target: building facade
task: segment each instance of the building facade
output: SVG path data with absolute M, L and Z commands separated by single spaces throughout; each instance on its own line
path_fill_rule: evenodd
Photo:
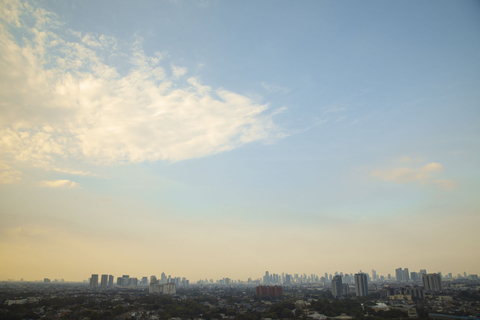
M 425 291 L 442 291 L 443 287 L 442 286 L 442 282 L 440 274 L 436 273 L 432 273 L 430 274 L 423 274 L 422 277 L 423 282 Z
M 337 275 L 333 277 L 331 284 L 332 291 L 332 295 L 336 298 L 341 297 L 343 296 L 342 277 L 338 275 Z
M 367 296 L 368 294 L 368 282 L 367 275 L 363 273 L 357 273 L 359 274 L 355 274 L 354 278 L 355 284 L 355 292 L 357 297 L 360 296 Z

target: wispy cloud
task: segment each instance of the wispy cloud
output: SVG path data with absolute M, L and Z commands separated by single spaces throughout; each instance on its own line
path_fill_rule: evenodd
M 21 172 L 8 165 L 4 163 L 0 162 L 0 184 L 12 184 L 21 180 Z
M 262 87 L 268 92 L 271 93 L 281 93 L 285 94 L 291 91 L 289 90 L 291 89 L 275 84 L 271 83 L 261 82 Z
M 406 183 L 417 182 L 423 185 L 427 185 L 431 184 L 436 185 L 445 190 L 453 190 L 457 185 L 456 183 L 450 180 L 434 180 L 433 174 L 445 170 L 441 164 L 432 162 L 418 168 L 409 168 L 407 167 L 397 168 L 390 170 L 375 170 L 371 172 L 371 176 L 379 178 L 385 181 L 390 181 L 400 183 Z
M 41 187 L 58 188 L 73 188 L 78 186 L 78 184 L 72 181 L 68 180 L 56 180 L 52 181 L 41 181 L 40 184 Z
M 187 72 L 187 68 L 176 66 L 172 64 L 171 66 L 172 70 L 172 73 L 175 78 L 179 78 L 181 76 L 185 75 Z
M 162 66 L 165 55 L 158 53 L 153 56 L 147 56 L 142 49 L 140 37 L 131 47 L 128 53 L 118 51 L 121 46 L 116 39 L 102 35 L 81 33 L 71 30 L 62 35 L 61 30 L 48 26 L 57 23 L 49 13 L 12 0 L 2 11 L 3 20 L 0 25 L 0 85 L 3 89 L 0 93 L 0 157 L 14 161 L 30 162 L 37 166 L 51 167 L 57 158 L 79 157 L 95 163 L 131 163 L 162 160 L 175 161 L 205 156 L 237 148 L 244 144 L 256 141 L 269 141 L 283 136 L 272 120 L 272 114 L 267 114 L 268 105 L 256 103 L 244 95 L 222 89 L 215 89 L 202 84 L 197 78 L 189 77 L 187 83 L 176 79 L 187 73 L 187 69 L 171 65 L 173 75 L 169 77 Z M 119 65 L 109 65 L 103 62 L 109 57 L 129 57 Z M 21 31 L 25 36 L 20 44 L 9 30 Z M 80 171 L 70 171 L 71 174 L 88 175 Z M 33 27 L 24 21 L 36 21 Z

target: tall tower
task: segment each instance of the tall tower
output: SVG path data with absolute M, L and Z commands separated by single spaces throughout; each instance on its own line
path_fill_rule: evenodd
M 357 273 L 359 274 L 355 274 L 354 278 L 355 282 L 355 290 L 357 297 L 360 296 L 367 296 L 368 294 L 368 284 L 367 275 L 363 273 Z
M 122 285 L 125 286 L 129 286 L 130 282 L 130 280 L 129 275 L 123 275 L 122 278 Z
M 101 289 L 105 289 L 107 288 L 108 280 L 108 276 L 109 275 L 105 274 L 101 276 L 101 286 L 100 284 Z
M 432 273 L 430 274 L 422 274 L 422 278 L 424 286 L 425 291 L 442 291 L 443 287 L 442 286 L 442 281 L 440 275 L 437 273 Z
M 338 275 L 336 276 L 334 276 L 331 283 L 332 289 L 332 295 L 335 297 L 341 297 L 342 295 L 343 288 L 342 285 L 342 277 Z
M 91 278 L 90 279 L 90 289 L 92 290 L 97 288 L 98 286 L 98 274 L 92 274 Z
M 398 281 L 403 281 L 403 272 L 402 268 L 399 268 L 395 270 L 395 273 L 397 274 L 395 274 L 397 282 Z
M 407 268 L 406 267 L 403 271 L 403 281 L 407 282 L 408 280 L 409 282 L 410 278 L 409 269 Z

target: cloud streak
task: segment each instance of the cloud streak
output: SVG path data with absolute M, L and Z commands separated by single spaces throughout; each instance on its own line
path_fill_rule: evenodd
M 423 185 L 427 185 L 432 184 L 437 186 L 444 190 L 452 190 L 456 188 L 457 184 L 450 180 L 434 180 L 433 174 L 445 170 L 441 164 L 432 162 L 425 165 L 419 168 L 410 168 L 406 167 L 398 168 L 391 170 L 375 170 L 371 172 L 371 176 L 379 178 L 382 180 L 400 183 L 408 183 L 417 182 Z
M 220 88 L 215 89 L 202 84 L 196 77 L 190 77 L 185 81 L 179 78 L 187 73 L 187 68 L 171 65 L 171 75 L 162 67 L 163 55 L 146 56 L 141 46 L 142 38 L 138 39 L 130 49 L 127 61 L 113 66 L 105 63 L 106 58 L 124 57 L 126 53 L 120 51 L 121 44 L 115 39 L 104 35 L 84 34 L 71 30 L 62 35 L 53 15 L 40 9 L 34 9 L 27 4 L 11 1 L 3 9 L 0 30 L 0 85 L 3 89 L 0 93 L 0 157 L 14 161 L 30 162 L 37 166 L 49 167 L 58 158 L 78 157 L 96 163 L 113 164 L 163 160 L 176 161 L 205 156 L 233 149 L 255 141 L 269 141 L 282 136 L 272 119 L 273 114 L 267 114 L 268 105 L 256 103 L 246 96 Z M 14 37 L 16 31 L 26 35 L 21 41 Z M 25 21 L 31 19 L 37 22 L 29 28 Z
M 68 180 L 57 180 L 53 181 L 41 181 L 40 184 L 41 187 L 56 188 L 73 188 L 78 186 L 78 184 L 72 181 Z

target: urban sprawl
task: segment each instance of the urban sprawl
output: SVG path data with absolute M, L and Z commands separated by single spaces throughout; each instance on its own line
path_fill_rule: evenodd
M 137 278 L 126 275 L 118 276 L 93 274 L 89 279 L 82 282 L 67 282 L 62 279 L 35 281 L 11 280 L 0 282 L 0 319 L 68 319 L 91 320 L 103 319 L 156 320 L 268 320 L 277 319 L 346 320 L 421 319 L 444 320 L 463 319 L 480 320 L 480 282 L 477 274 L 444 275 L 440 272 L 430 273 L 423 269 L 418 272 L 410 272 L 408 268 L 397 268 L 394 274 L 380 275 L 374 270 L 370 273 L 350 273 L 337 272 L 321 276 L 301 274 L 271 274 L 267 271 L 263 277 L 244 281 L 225 278 L 216 280 L 206 279 L 191 282 L 184 277 L 173 277 L 162 273 L 158 278 L 154 276 Z

